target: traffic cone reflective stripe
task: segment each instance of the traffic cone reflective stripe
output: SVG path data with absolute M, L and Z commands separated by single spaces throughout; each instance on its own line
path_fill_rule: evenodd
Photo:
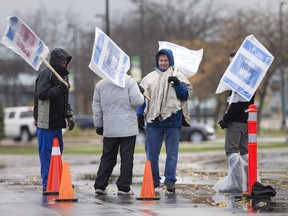
M 145 164 L 145 168 L 144 173 L 140 197 L 136 197 L 137 200 L 158 200 L 161 198 L 156 196 L 154 189 L 154 184 L 152 172 L 151 165 L 151 163 L 148 159 Z
M 68 162 L 64 162 L 62 174 L 61 181 L 59 196 L 57 199 L 55 199 L 56 202 L 67 201 L 65 202 L 73 201 L 71 202 L 78 201 L 78 199 L 75 199 L 74 196 L 74 192 L 71 179 L 69 166 Z
M 58 195 L 59 193 L 61 179 L 62 171 L 62 162 L 61 153 L 59 145 L 58 138 L 54 138 L 53 140 L 53 144 L 50 162 L 48 178 L 47 187 L 45 192 L 43 192 L 43 195 Z
M 59 155 L 61 155 L 59 144 L 57 139 L 58 146 L 54 146 L 52 147 L 52 151 L 51 155 L 53 156 L 54 154 L 54 156 Z

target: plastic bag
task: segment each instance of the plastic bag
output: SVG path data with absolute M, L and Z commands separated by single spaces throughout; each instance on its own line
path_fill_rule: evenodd
M 235 193 L 246 192 L 247 190 L 247 173 L 246 173 L 248 165 L 246 161 L 241 158 L 239 154 L 235 153 L 233 153 L 228 156 L 228 165 L 229 163 L 228 171 L 228 175 L 218 181 L 213 187 L 213 189 L 217 192 L 222 192 Z

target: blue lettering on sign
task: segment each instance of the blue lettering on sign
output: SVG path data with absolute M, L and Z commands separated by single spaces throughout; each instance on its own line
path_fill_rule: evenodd
M 12 17 L 8 20 L 10 20 L 10 25 L 6 36 L 7 36 L 12 42 L 15 36 L 15 29 L 19 19 L 17 18 L 19 17 Z
M 272 60 L 272 56 L 267 53 L 266 52 L 259 48 L 254 44 L 250 41 L 246 39 L 246 41 L 244 43 L 242 47 L 252 54 L 254 56 L 264 63 L 264 64 L 269 65 L 271 64 Z
M 248 100 L 250 100 L 250 98 L 252 95 L 247 91 L 237 84 L 232 80 L 226 77 L 223 77 L 223 82 L 225 83 L 233 89 L 240 94 L 241 94 Z
M 250 86 L 252 88 L 254 88 L 257 83 L 258 80 L 261 76 L 263 72 L 263 70 L 243 55 L 239 54 L 231 67 L 230 71 L 238 78 L 246 84 Z
M 44 44 L 40 39 L 39 43 L 38 48 L 36 51 L 35 55 L 36 55 L 33 62 L 33 66 L 36 67 L 38 65 L 40 58 L 39 56 L 42 52 L 44 48 Z
M 124 56 L 123 63 L 121 69 L 119 78 L 119 82 L 121 86 L 124 86 L 125 82 L 124 84 L 125 78 L 124 80 L 126 72 L 125 71 L 126 66 L 128 59 L 128 57 L 126 56 Z
M 35 68 L 37 66 L 40 59 L 39 56 L 35 56 L 34 60 L 32 64 Z
M 44 44 L 40 39 L 36 53 L 36 55 L 40 55 L 42 52 L 44 48 Z
M 104 61 L 102 67 L 102 68 L 110 77 L 114 79 L 116 75 L 116 73 L 119 63 L 120 56 L 120 52 L 118 48 L 109 41 L 108 43 L 106 55 L 105 54 Z
M 6 38 L 8 38 L 12 41 L 13 41 L 15 34 L 15 32 L 13 28 L 10 27 L 12 26 L 10 26 L 6 36 L 8 37 Z
M 93 60 L 96 65 L 98 65 L 99 61 L 102 51 L 104 43 L 105 36 L 103 35 L 105 34 L 99 33 L 99 35 L 96 42 L 95 49 L 94 53 Z

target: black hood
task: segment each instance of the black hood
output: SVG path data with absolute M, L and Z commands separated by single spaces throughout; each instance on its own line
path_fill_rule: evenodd
M 55 67 L 59 66 L 60 62 L 65 59 L 67 60 L 67 67 L 72 58 L 68 53 L 68 52 L 61 48 L 56 48 L 52 50 L 50 58 L 50 64 Z

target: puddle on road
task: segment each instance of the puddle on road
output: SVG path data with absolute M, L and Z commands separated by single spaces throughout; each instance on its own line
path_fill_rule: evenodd
M 272 212 L 270 211 L 279 212 L 285 212 L 285 203 L 280 203 L 270 200 L 249 200 L 242 196 L 242 194 L 232 194 L 216 193 L 212 188 L 214 184 L 212 184 L 220 178 L 218 177 L 222 177 L 223 173 L 215 173 L 211 175 L 211 173 L 208 174 L 204 172 L 194 172 L 193 175 L 183 175 L 181 179 L 181 176 L 176 186 L 176 194 L 167 194 L 164 186 L 163 185 L 158 189 L 156 191 L 157 196 L 161 197 L 161 201 L 157 202 L 153 201 L 153 204 L 173 204 L 177 205 L 177 203 L 185 204 L 192 204 L 194 208 L 200 205 L 209 205 L 212 209 L 213 207 L 220 208 L 244 210 L 244 212 Z M 127 205 L 127 204 L 131 204 L 135 201 L 125 199 L 124 201 L 117 196 L 113 197 L 96 197 L 104 202 L 108 202 Z M 141 187 L 141 177 L 134 177 L 133 179 L 135 187 Z M 96 175 L 84 175 L 82 179 L 85 180 L 95 180 Z M 118 176 L 112 176 L 109 184 L 114 184 Z
M 156 189 L 157 196 L 161 198 L 160 200 L 151 202 L 152 205 L 157 205 L 170 204 L 175 205 L 179 204 L 179 206 L 184 205 L 195 207 L 208 206 L 211 208 L 216 208 L 231 209 L 231 211 L 258 212 L 280 212 L 278 213 L 288 212 L 287 203 L 288 198 L 285 192 L 287 190 L 286 185 L 279 181 L 273 180 L 273 184 L 279 192 L 274 198 L 266 200 L 249 200 L 242 196 L 242 194 L 234 194 L 216 193 L 212 188 L 214 184 L 221 174 L 208 174 L 204 172 L 195 172 L 190 175 L 186 174 L 180 177 L 176 186 L 176 194 L 167 194 L 165 187 L 164 187 L 162 183 L 160 188 Z M 21 175 L 17 176 L 13 175 L 13 179 L 8 176 L 0 182 L 10 186 L 25 185 L 41 185 L 41 181 L 39 177 L 35 176 L 30 176 L 25 178 Z M 131 205 L 135 204 L 142 205 L 142 203 L 135 200 L 136 195 L 128 199 L 125 197 L 118 197 L 116 188 L 114 192 L 112 189 L 110 196 L 97 197 L 98 200 L 102 200 L 104 202 L 122 205 Z M 73 204 L 67 204 L 69 205 L 54 202 L 53 197 L 49 196 L 50 197 L 43 197 L 42 205 L 51 208 L 57 208 L 62 209 L 62 212 L 70 212 L 70 208 L 73 208 Z M 136 176 L 133 180 L 133 187 L 140 189 L 142 184 L 142 176 Z M 86 174 L 78 178 L 79 181 L 87 180 L 94 181 L 96 176 L 95 174 Z M 114 185 L 118 176 L 112 174 L 109 184 Z M 264 180 L 262 179 L 265 185 L 272 183 Z

